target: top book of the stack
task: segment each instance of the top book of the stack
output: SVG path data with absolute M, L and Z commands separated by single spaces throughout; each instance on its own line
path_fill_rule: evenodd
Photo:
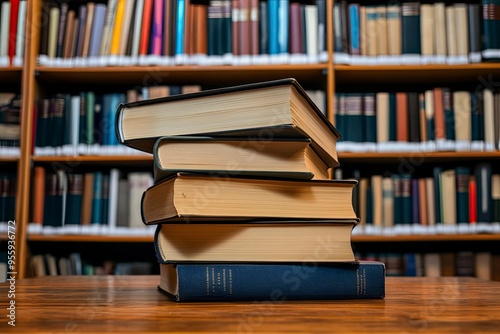
M 116 130 L 119 141 L 130 147 L 152 153 L 155 141 L 164 136 L 209 135 L 213 137 L 237 136 L 265 142 L 280 138 L 310 138 L 312 147 L 329 168 L 339 166 L 336 145 L 341 135 L 326 118 L 295 79 L 284 79 L 215 89 L 180 95 L 121 104 L 118 108 L 116 122 Z

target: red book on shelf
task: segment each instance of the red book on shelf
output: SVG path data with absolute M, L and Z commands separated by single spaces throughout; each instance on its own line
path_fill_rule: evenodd
M 10 64 L 12 67 L 14 57 L 16 52 L 17 27 L 18 21 L 19 4 L 20 0 L 10 0 L 10 21 L 8 41 L 8 53 Z
M 255 55 L 259 54 L 259 0 L 250 0 L 250 11 L 249 15 L 250 25 L 250 54 Z
M 240 55 L 240 46 L 239 42 L 240 32 L 239 33 L 240 27 L 239 21 L 240 17 L 240 4 L 239 0 L 232 0 L 232 11 L 231 15 L 232 23 L 232 41 L 233 49 L 232 47 L 233 55 Z
M 142 55 L 147 55 L 148 53 L 150 30 L 152 15 L 153 4 L 153 0 L 144 0 L 143 16 L 142 23 L 139 54 Z
M 434 105 L 435 115 L 434 113 L 435 121 L 435 140 L 442 139 L 442 140 L 446 139 L 445 117 L 444 112 L 444 103 L 443 88 L 434 88 Z
M 406 92 L 396 92 L 396 110 L 397 116 L 396 114 L 397 130 L 396 137 L 397 141 L 406 142 L 409 140 L 409 135 L 408 112 L 408 96 Z
M 290 54 L 298 54 L 302 53 L 302 23 L 300 9 L 300 3 L 296 2 L 292 2 L 290 5 L 290 26 L 291 32 L 289 37 L 290 39 L 289 44 L 290 42 Z
M 475 180 L 472 176 L 469 181 L 469 222 L 474 225 L 477 221 L 477 204 L 476 195 L 477 191 L 476 186 L 476 182 Z
M 240 0 L 239 4 L 240 8 L 239 10 L 240 16 L 238 21 L 239 27 L 239 51 L 241 55 L 250 55 L 250 49 L 251 42 L 250 17 L 249 15 L 250 11 L 250 4 L 249 0 Z

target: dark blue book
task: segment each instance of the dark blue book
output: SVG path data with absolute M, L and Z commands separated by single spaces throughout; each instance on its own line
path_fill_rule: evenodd
M 400 199 L 401 207 L 401 224 L 408 225 L 412 224 L 412 180 L 410 174 L 400 174 L 401 182 L 401 201 Z
M 433 168 L 434 190 L 435 212 L 435 223 L 438 224 L 442 224 L 443 221 L 441 212 L 442 210 L 441 189 L 441 178 L 440 176 L 442 172 L 442 167 L 437 166 Z
M 392 177 L 394 193 L 393 198 L 393 209 L 394 225 L 398 225 L 402 224 L 402 179 L 400 175 L 395 173 Z
M 280 53 L 279 36 L 279 21 L 280 17 L 279 12 L 279 1 L 268 1 L 268 51 L 270 55 L 274 55 Z
M 456 213 L 457 223 L 469 223 L 469 181 L 471 172 L 470 168 L 460 166 L 455 168 L 456 180 L 456 207 L 457 211 Z
M 443 105 L 445 120 L 445 127 L 446 139 L 454 141 L 455 139 L 455 115 L 453 99 L 453 94 L 449 88 L 443 88 Z
M 68 186 L 66 200 L 65 224 L 80 224 L 81 217 L 82 203 L 83 181 L 83 174 L 67 174 Z
M 396 126 L 397 118 L 396 116 L 397 112 L 397 107 L 396 94 L 394 93 L 389 93 L 389 141 L 397 141 L 397 124 Z
M 385 267 L 382 262 L 368 261 L 362 261 L 358 263 L 333 263 L 321 265 L 295 264 L 240 264 L 236 263 L 220 264 L 160 264 L 160 283 L 158 288 L 177 301 L 213 301 L 268 300 L 272 301 L 301 300 L 367 299 L 385 298 Z
M 100 225 L 103 224 L 102 217 L 103 205 L 102 196 L 103 190 L 102 192 L 103 186 L 103 172 L 94 172 L 93 198 L 92 203 L 92 211 L 91 220 L 92 224 L 96 224 Z
M 421 33 L 420 20 L 420 2 L 416 1 L 410 2 L 402 2 L 402 15 L 401 19 L 402 25 L 402 53 L 406 54 L 421 55 L 421 38 L 420 31 Z
M 43 226 L 64 226 L 65 208 L 65 176 L 64 172 L 60 171 L 57 173 L 46 173 L 45 186 L 44 212 L 43 221 Z
M 375 93 L 365 93 L 363 97 L 363 117 L 364 125 L 363 123 L 365 133 L 364 140 L 366 142 L 373 143 L 377 143 L 377 135 L 376 112 L 376 104 Z
M 500 20 L 497 14 L 497 9 L 500 4 L 500 0 L 482 0 L 481 2 L 483 17 L 483 48 L 482 55 L 484 59 L 491 60 L 498 59 L 500 54 Z
M 471 141 L 484 141 L 484 114 L 483 101 L 482 96 L 480 97 L 474 92 L 470 92 L 471 100 Z

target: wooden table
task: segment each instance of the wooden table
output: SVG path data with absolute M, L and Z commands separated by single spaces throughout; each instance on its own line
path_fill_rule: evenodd
M 329 333 L 500 333 L 500 282 L 483 281 L 472 278 L 387 278 L 386 298 L 382 300 L 360 300 L 281 302 L 277 304 L 266 302 L 186 303 L 174 303 L 156 289 L 159 276 L 65 276 L 26 279 L 15 281 L 15 328 L 8 325 L 9 285 L 4 283 L 0 287 L 0 333 L 90 333 L 105 332 L 156 333 L 160 332 L 235 333 L 280 332 Z

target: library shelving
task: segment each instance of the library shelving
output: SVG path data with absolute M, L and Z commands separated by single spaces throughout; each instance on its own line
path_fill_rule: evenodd
M 77 94 L 84 90 L 102 93 L 118 90 L 122 92 L 137 86 L 174 85 L 199 85 L 206 88 L 290 77 L 294 77 L 307 89 L 324 91 L 326 116 L 335 124 L 335 93 L 344 91 L 353 92 L 360 86 L 364 92 L 395 91 L 400 87 L 422 90 L 441 85 L 451 85 L 471 89 L 489 82 L 496 89 L 495 80 L 500 74 L 500 63 L 489 62 L 458 64 L 397 64 L 363 65 L 334 63 L 335 54 L 334 7 L 335 2 L 331 0 L 320 2 L 325 4 L 324 22 L 325 44 L 322 51 L 326 52 L 326 59 L 319 57 L 312 63 L 288 63 L 254 64 L 218 65 L 182 64 L 178 65 L 84 66 L 57 67 L 50 61 L 39 61 L 40 44 L 45 29 L 49 29 L 50 14 L 44 6 L 48 1 L 34 0 L 27 3 L 26 33 L 31 37 L 26 39 L 23 67 L 0 67 L 1 89 L 6 84 L 17 84 L 22 95 L 21 152 L 19 158 L 0 157 L 0 164 L 17 164 L 18 191 L 16 199 L 17 245 L 17 267 L 20 278 L 28 275 L 29 255 L 55 252 L 68 254 L 75 251 L 73 244 L 77 244 L 83 255 L 92 244 L 104 249 L 107 244 L 127 254 L 131 244 L 149 245 L 152 253 L 151 237 L 143 235 L 94 235 L 90 234 L 28 233 L 33 205 L 34 169 L 39 166 L 50 170 L 55 166 L 84 173 L 97 170 L 124 169 L 128 172 L 148 170 L 151 165 L 151 157 L 144 155 L 116 155 L 38 156 L 34 154 L 35 111 L 38 99 L 50 97 L 56 94 Z M 500 238 L 498 233 L 471 234 L 457 233 L 435 233 L 425 235 L 403 234 L 388 235 L 356 234 L 352 237 L 354 245 L 364 251 L 375 246 L 378 251 L 403 252 L 405 245 L 411 245 L 410 250 L 427 247 L 431 242 L 433 251 L 446 252 L 449 244 L 454 251 L 484 251 L 487 246 L 492 253 L 494 245 Z M 339 152 L 341 167 L 346 169 L 362 167 L 364 175 L 370 175 L 370 168 L 396 170 L 402 159 L 411 160 L 416 152 L 397 152 Z M 477 162 L 496 162 L 500 157 L 499 150 L 489 152 L 449 151 L 419 152 L 420 161 L 413 166 L 418 170 L 424 166 L 438 166 L 442 164 L 467 164 L 471 166 Z M 90 1 L 78 1 L 71 5 L 76 14 L 79 6 L 86 6 Z M 289 1 L 303 5 L 315 3 L 314 1 Z M 94 3 L 108 4 L 103 0 Z M 208 5 L 208 0 L 200 3 Z

